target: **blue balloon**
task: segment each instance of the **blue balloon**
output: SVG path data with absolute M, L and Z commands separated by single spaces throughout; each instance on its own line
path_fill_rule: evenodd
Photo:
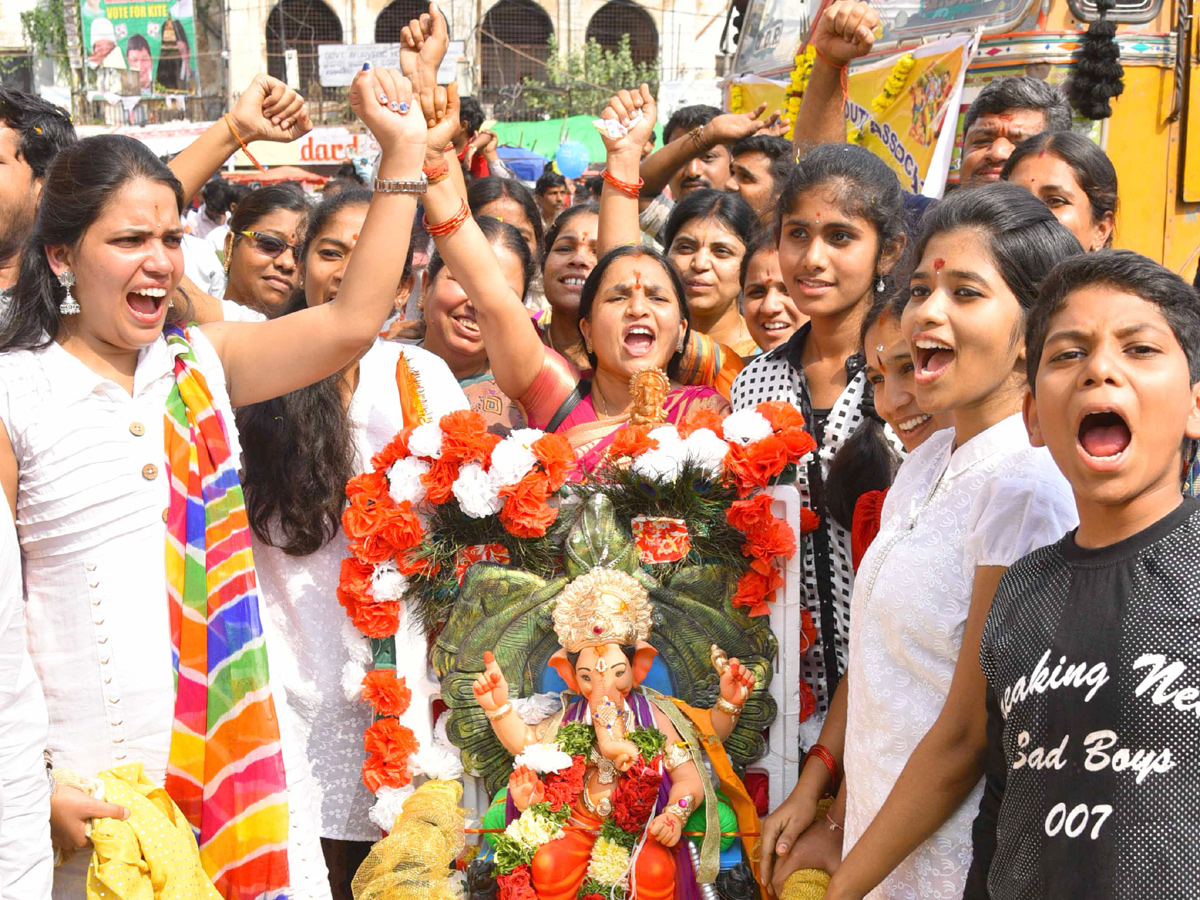
M 568 179 L 576 179 L 584 173 L 590 162 L 589 152 L 585 145 L 576 141 L 564 141 L 558 148 L 555 159 L 559 172 Z

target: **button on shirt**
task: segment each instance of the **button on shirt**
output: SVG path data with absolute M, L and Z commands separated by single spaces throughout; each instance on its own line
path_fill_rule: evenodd
M 0 354 L 0 412 L 18 461 L 17 528 L 23 555 L 28 643 L 45 692 L 50 721 L 49 744 L 57 765 L 88 775 L 126 762 L 141 761 L 149 778 L 160 785 L 164 780 L 173 719 L 174 691 L 164 556 L 169 480 L 164 475 L 164 408 L 173 383 L 173 355 L 161 337 L 139 354 L 132 393 L 97 374 L 54 342 L 43 349 Z M 205 337 L 194 327 L 188 335 L 227 427 L 235 455 L 240 454 L 219 358 Z

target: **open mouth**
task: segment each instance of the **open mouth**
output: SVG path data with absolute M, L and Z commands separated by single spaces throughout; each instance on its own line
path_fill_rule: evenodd
M 452 321 L 463 336 L 472 339 L 477 339 L 482 335 L 477 322 L 474 318 L 463 316 L 453 316 Z
M 914 376 L 918 382 L 928 384 L 940 377 L 953 362 L 955 354 L 953 348 L 947 344 L 936 339 L 928 338 L 920 338 L 914 341 L 917 351 L 917 371 Z
M 156 323 L 160 317 L 162 311 L 166 304 L 167 288 L 144 288 L 137 291 L 127 292 L 126 301 L 128 306 L 136 319 L 148 323 Z
M 654 332 L 648 327 L 636 325 L 631 327 L 625 332 L 623 343 L 627 351 L 631 356 L 638 357 L 648 354 L 653 347 L 655 340 Z
M 1122 416 L 1112 410 L 1086 414 L 1080 423 L 1077 435 L 1078 443 L 1087 457 L 1098 462 L 1109 463 L 1118 461 L 1131 442 L 1131 431 Z
M 586 278 L 582 276 L 565 276 L 560 279 L 560 283 L 564 286 L 574 291 L 581 291 L 584 284 L 585 284 Z
M 931 420 L 932 416 L 929 414 L 922 414 L 898 423 L 897 427 L 904 435 L 909 435 L 915 432 Z

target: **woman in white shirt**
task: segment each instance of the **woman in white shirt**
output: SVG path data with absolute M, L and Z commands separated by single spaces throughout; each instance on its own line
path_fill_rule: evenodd
M 853 593 L 848 667 L 821 735 L 821 752 L 808 758 L 797 788 L 764 829 L 776 844 L 775 889 L 797 868 L 817 866 L 833 872 L 827 900 L 870 897 L 876 900 L 955 900 L 962 896 L 971 859 L 971 824 L 978 806 L 986 741 L 985 683 L 978 662 L 980 633 L 1000 576 L 1017 558 L 1058 539 L 1077 522 L 1072 494 L 1046 450 L 1031 448 L 1020 414 L 1025 389 L 1024 317 L 1044 276 L 1058 261 L 1081 251 L 1077 240 L 1042 207 L 1003 183 L 953 195 L 927 215 L 901 327 L 913 350 L 917 400 L 926 413 L 949 413 L 954 426 L 930 437 L 903 462 L 885 502 L 880 532 L 861 562 Z M 816 799 L 836 786 L 832 773 L 844 766 L 845 781 L 827 818 L 814 823 Z
M 205 387 L 190 446 L 226 459 L 239 453 L 231 406 L 252 404 L 302 387 L 336 372 L 372 341 L 390 309 L 400 271 L 416 203 L 413 193 L 377 192 L 360 237 L 363 262 L 349 267 L 339 299 L 281 320 L 255 324 L 219 322 L 163 337 L 170 301 L 182 276 L 181 186 L 145 146 L 129 138 L 105 136 L 82 140 L 55 159 L 22 263 L 13 303 L 0 335 L 0 480 L 13 505 L 24 564 L 28 644 L 46 695 L 53 762 L 85 776 L 136 761 L 152 781 L 163 785 L 177 730 L 175 672 L 166 558 L 172 551 L 166 518 L 192 521 L 190 496 L 181 508 L 177 484 L 196 480 L 163 451 L 179 441 L 177 411 L 167 408 L 168 399 Z M 427 133 L 422 117 L 408 115 L 412 85 L 392 69 L 359 72 L 351 91 L 353 107 L 383 147 L 380 177 L 419 183 Z M 295 810 L 271 819 L 287 857 L 272 875 L 272 886 L 289 875 L 292 898 L 329 896 L 312 818 Z M 86 814 L 65 812 L 74 792 L 64 787 L 54 794 L 51 822 L 67 844 L 83 847 Z M 55 897 L 79 897 L 89 854 L 79 854 L 55 873 Z M 258 739 L 288 770 L 297 749 L 276 737 L 242 734 L 244 740 Z M 257 597 L 251 573 L 239 572 L 247 618 L 257 625 Z M 265 730 L 277 731 L 271 705 L 260 695 Z M 302 777 L 287 798 L 301 806 L 306 800 Z M 215 581 L 220 552 L 215 543 L 207 576 Z M 260 821 L 237 835 L 248 840 L 263 832 Z M 221 486 L 234 505 L 240 498 L 236 483 Z M 252 856 L 229 853 L 247 873 Z M 209 626 L 226 611 L 209 606 Z M 188 615 L 181 629 L 195 631 Z
M 255 535 L 254 554 L 270 627 L 272 675 L 284 687 L 320 793 L 320 832 L 335 898 L 350 897 L 350 880 L 382 829 L 369 815 L 375 800 L 363 782 L 364 734 L 373 718 L 369 705 L 346 697 L 342 674 L 353 647 L 369 656 L 370 644 L 351 624 L 336 598 L 341 561 L 349 555 L 340 517 L 346 504 L 345 482 L 369 468 L 370 461 L 406 424 L 396 368 L 402 356 L 418 382 L 429 420 L 435 422 L 448 412 L 468 408 L 467 399 L 444 361 L 420 347 L 379 340 L 338 373 L 301 390 L 237 411 L 242 446 L 248 519 Z M 370 191 L 350 188 L 323 201 L 310 215 L 301 255 L 304 289 L 295 295 L 284 316 L 331 301 L 337 294 L 369 208 Z M 425 644 L 419 629 L 409 627 L 406 607 L 397 634 L 397 665 L 414 696 L 407 720 L 424 746 L 433 740 Z

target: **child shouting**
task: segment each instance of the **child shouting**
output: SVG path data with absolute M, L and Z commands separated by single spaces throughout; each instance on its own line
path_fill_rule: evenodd
M 1200 862 L 1200 645 L 1200 586 L 1195 574 L 1200 542 L 1200 502 L 1182 497 L 1183 476 L 1200 437 L 1200 296 L 1177 275 L 1129 251 L 1101 251 L 1063 261 L 1046 279 L 1027 329 L 1029 389 L 1023 410 L 1033 445 L 1046 446 L 1073 489 L 1080 522 L 1078 530 L 1016 562 L 1001 579 L 982 636 L 980 658 L 988 683 L 989 756 L 986 789 L 974 831 L 974 860 L 965 897 L 1003 900 L 1046 898 L 1182 897 L 1191 894 Z

